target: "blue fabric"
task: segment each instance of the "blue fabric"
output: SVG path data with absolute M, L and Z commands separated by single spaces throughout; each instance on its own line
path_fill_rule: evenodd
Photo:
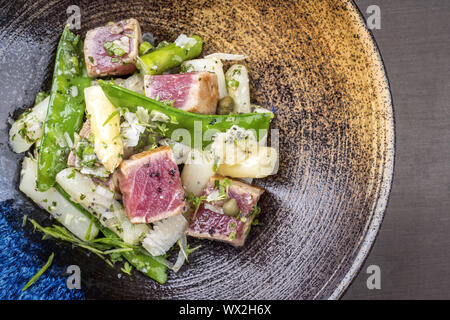
M 85 297 L 82 290 L 71 290 L 67 288 L 65 270 L 55 262 L 58 256 L 56 251 L 55 256 L 52 264 L 38 280 L 30 287 L 26 291 L 22 292 L 23 287 L 39 270 L 47 261 L 52 252 L 51 249 L 46 248 L 46 242 L 53 240 L 39 241 L 40 234 L 35 237 L 29 237 L 33 229 L 29 227 L 22 229 L 23 213 L 18 210 L 13 208 L 12 201 L 5 201 L 0 203 L 0 299 L 5 300 L 17 299 L 24 300 L 49 300 L 84 299 Z M 33 241 L 36 237 L 37 241 Z

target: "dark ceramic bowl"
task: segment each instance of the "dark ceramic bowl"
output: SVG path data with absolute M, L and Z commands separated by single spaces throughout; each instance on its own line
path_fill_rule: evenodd
M 252 97 L 255 103 L 274 109 L 276 115 L 272 126 L 280 131 L 280 167 L 277 175 L 255 182 L 267 190 L 260 203 L 262 207 L 261 225 L 253 229 L 244 247 L 237 249 L 225 244 L 204 241 L 202 249 L 193 254 L 191 263 L 176 274 L 171 274 L 166 285 L 160 285 L 138 273 L 118 279 L 117 273 L 95 257 L 88 257 L 83 250 L 67 250 L 56 263 L 81 265 L 87 298 L 272 299 L 339 298 L 356 274 L 369 251 L 379 228 L 387 202 L 392 177 L 394 146 L 394 127 L 390 91 L 379 52 L 354 3 L 342 0 L 285 2 L 281 1 L 163 1 L 135 0 L 125 4 L 112 1 L 2 1 L 0 15 L 1 103 L 0 126 L 0 200 L 14 199 L 12 205 L 40 219 L 47 215 L 17 190 L 21 155 L 14 155 L 7 145 L 8 129 L 7 118 L 32 105 L 36 92 L 49 89 L 57 41 L 67 18 L 66 8 L 76 3 L 81 9 L 81 33 L 112 20 L 134 17 L 140 21 L 144 32 L 152 32 L 157 40 L 172 40 L 180 33 L 196 33 L 203 37 L 205 44 L 204 53 L 221 52 L 245 53 L 250 57 L 246 62 L 251 75 Z M 66 246 L 58 244 L 62 251 Z

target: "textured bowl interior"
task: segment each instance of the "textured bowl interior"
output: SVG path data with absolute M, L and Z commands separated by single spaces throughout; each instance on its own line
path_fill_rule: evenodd
M 191 263 L 177 274 L 171 274 L 166 285 L 159 285 L 139 274 L 119 279 L 117 273 L 95 257 L 89 257 L 81 250 L 70 250 L 62 244 L 55 245 L 68 253 L 55 263 L 80 265 L 87 298 L 154 298 L 229 299 L 254 298 L 265 299 L 336 298 L 345 290 L 368 252 L 381 222 L 391 183 L 393 156 L 393 116 L 389 89 L 380 56 L 353 3 L 341 0 L 284 2 L 280 1 L 145 1 L 135 0 L 127 4 L 110 1 L 81 1 L 81 33 L 107 22 L 135 16 L 140 22 L 144 32 L 151 32 L 158 40 L 173 40 L 180 33 L 196 33 L 204 38 L 204 53 L 221 52 L 245 53 L 250 57 L 246 62 L 251 75 L 252 97 L 255 103 L 274 109 L 276 115 L 271 128 L 279 129 L 280 165 L 278 175 L 255 182 L 267 190 L 261 201 L 260 226 L 254 227 L 244 247 L 239 249 L 221 243 L 194 241 L 204 246 L 193 255 Z M 74 1 L 33 1 L 2 2 L 0 15 L 1 99 L 0 130 L 0 200 L 14 199 L 13 205 L 41 220 L 46 215 L 17 190 L 21 155 L 12 154 L 7 144 L 8 116 L 16 117 L 19 110 L 31 105 L 37 92 L 49 87 L 57 41 L 67 18 L 66 10 Z

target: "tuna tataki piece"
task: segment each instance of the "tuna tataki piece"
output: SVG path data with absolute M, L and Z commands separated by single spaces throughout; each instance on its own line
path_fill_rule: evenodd
M 119 185 L 122 195 L 123 203 L 128 216 L 132 223 L 150 223 L 179 214 L 186 208 L 185 203 L 185 193 L 181 183 L 180 174 L 171 147 L 165 146 L 133 155 L 129 159 L 122 162 L 119 168 Z
M 194 237 L 227 242 L 236 246 L 242 246 L 250 229 L 251 224 L 254 218 L 257 213 L 254 209 L 260 197 L 265 190 L 237 180 L 226 178 L 232 182 L 229 187 L 227 199 L 215 201 L 208 201 L 208 199 L 201 204 L 197 212 L 191 220 L 186 231 L 187 235 Z M 200 196 L 209 196 L 211 200 L 215 198 L 219 191 L 219 184 L 225 178 L 218 175 L 213 176 L 205 187 Z M 237 205 L 238 213 L 232 216 L 226 215 L 223 209 L 226 202 L 233 198 Z
M 135 65 L 138 55 L 138 47 L 141 40 L 141 31 L 139 23 L 136 19 L 127 19 L 115 23 L 111 22 L 104 26 L 93 29 L 87 32 L 84 44 L 84 53 L 86 66 L 89 77 L 95 77 L 124 75 L 133 73 L 136 69 Z
M 174 74 L 160 75 L 144 75 L 145 96 L 161 101 L 166 101 L 172 103 L 174 107 L 189 112 L 205 114 L 215 114 L 219 97 L 217 77 L 214 73 L 204 72 L 195 72 L 191 73 Z

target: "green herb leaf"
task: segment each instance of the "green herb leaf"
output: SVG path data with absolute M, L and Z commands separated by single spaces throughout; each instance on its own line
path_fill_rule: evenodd
M 109 41 L 106 41 L 103 46 L 106 50 L 110 56 L 116 56 L 120 57 L 124 55 L 126 52 L 125 50 L 118 46 L 113 42 Z
M 104 126 L 117 115 L 120 114 L 120 109 L 118 109 L 116 110 L 110 114 L 106 120 L 104 122 L 102 126 Z
M 75 169 L 72 169 L 71 173 L 67 176 L 68 179 L 72 179 L 75 178 Z
M 22 291 L 24 291 L 28 289 L 36 281 L 49 267 L 52 263 L 54 257 L 54 253 L 52 253 L 48 259 L 48 260 L 44 266 L 30 279 L 22 289 Z
M 191 192 L 188 196 L 187 200 L 194 206 L 194 216 L 195 216 L 201 204 L 205 199 L 206 201 L 206 196 L 203 196 L 197 197 L 192 193 Z
M 125 266 L 121 268 L 122 271 L 128 275 L 131 276 L 132 266 L 127 262 L 125 262 L 124 265 Z
M 239 83 L 240 85 L 239 81 L 232 79 L 227 79 L 226 83 L 227 87 L 235 88 L 239 87 Z

